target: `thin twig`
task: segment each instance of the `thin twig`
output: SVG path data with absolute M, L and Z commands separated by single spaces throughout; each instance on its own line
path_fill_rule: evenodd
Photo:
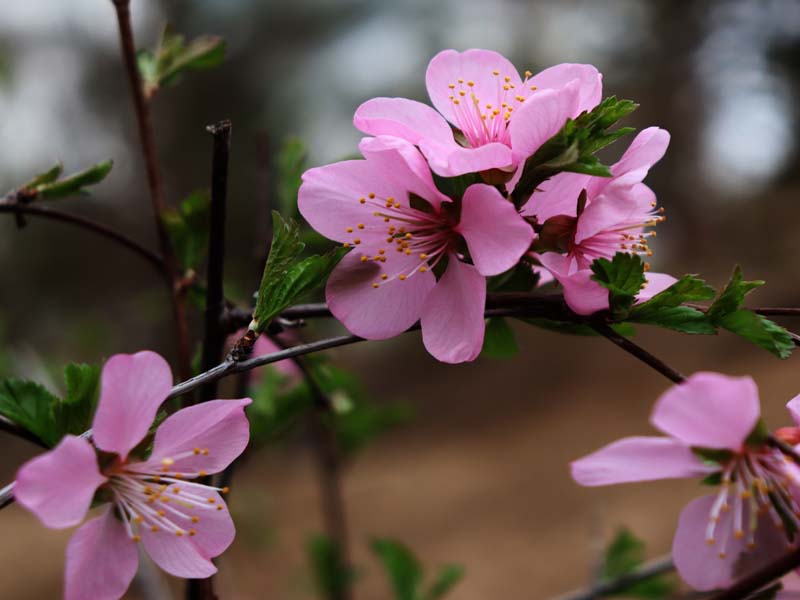
M 73 225 L 92 232 L 108 239 L 112 240 L 129 249 L 146 260 L 161 273 L 164 274 L 164 265 L 160 256 L 122 233 L 100 223 L 81 216 L 46 207 L 33 204 L 24 204 L 4 198 L 0 202 L 0 213 L 26 214 Z
M 162 220 L 162 215 L 166 208 L 155 147 L 151 115 L 138 69 L 130 13 L 130 0 L 112 0 L 115 8 L 118 23 L 121 52 L 136 116 L 141 148 L 146 170 L 148 185 L 156 230 L 163 259 L 177 336 L 178 362 L 178 371 L 183 379 L 191 374 L 191 353 L 184 290 L 180 280 L 177 262 L 167 231 Z
M 0 430 L 26 440 L 44 448 L 48 447 L 40 438 L 31 432 L 4 416 L 0 414 Z
M 593 600 L 602 596 L 612 595 L 623 591 L 631 585 L 671 571 L 675 568 L 671 556 L 665 555 L 649 561 L 634 571 L 613 579 L 598 584 L 592 587 L 570 592 L 552 599 L 553 600 Z

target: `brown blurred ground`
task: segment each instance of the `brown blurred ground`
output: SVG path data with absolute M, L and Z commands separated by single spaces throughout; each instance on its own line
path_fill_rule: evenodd
M 800 220 L 797 129 L 799 2 L 671 2 L 667 1 L 391 3 L 376 2 L 240 2 L 133 3 L 148 17 L 139 23 L 140 38 L 150 44 L 165 17 L 186 33 L 218 32 L 230 39 L 230 59 L 220 70 L 191 77 L 156 100 L 156 121 L 170 200 L 208 184 L 209 142 L 202 126 L 227 115 L 234 123 L 228 294 L 244 301 L 257 282 L 252 256 L 263 247 L 263 227 L 253 227 L 270 195 L 256 157 L 256 142 L 266 132 L 273 148 L 285 133 L 300 132 L 311 142 L 314 163 L 351 155 L 358 137 L 348 122 L 359 101 L 373 95 L 407 95 L 421 99 L 424 64 L 441 47 L 489 46 L 508 53 L 522 69 L 566 61 L 594 61 L 605 74 L 605 90 L 643 103 L 632 120 L 636 126 L 661 125 L 673 132 L 671 150 L 649 179 L 670 219 L 660 227 L 655 267 L 674 273 L 697 272 L 720 286 L 738 261 L 749 278 L 767 279 L 768 287 L 753 296 L 752 305 L 799 305 L 797 224 Z M 351 464 L 344 482 L 355 558 L 364 573 L 356 589 L 359 600 L 390 598 L 378 565 L 366 549 L 370 536 L 394 536 L 409 544 L 431 568 L 451 561 L 465 565 L 468 575 L 452 594 L 454 600 L 543 598 L 586 584 L 602 545 L 623 524 L 645 539 L 651 556 L 667 551 L 678 511 L 701 488 L 694 482 L 671 482 L 587 490 L 570 483 L 567 462 L 622 435 L 647 433 L 648 410 L 667 382 L 603 340 L 564 337 L 519 326 L 521 355 L 510 361 L 483 360 L 456 368 L 437 364 L 424 353 L 417 336 L 336 351 L 336 359 L 363 376 L 374 399 L 411 401 L 417 412 L 414 422 L 374 443 Z M 12 67 L 0 84 L 0 108 L 15 108 L 0 119 L 0 188 L 9 188 L 58 156 L 72 169 L 113 154 L 116 169 L 93 197 L 63 204 L 124 229 L 154 246 L 126 92 L 116 56 L 112 12 L 107 3 L 84 0 L 55 19 L 53 6 L 31 1 L 25 18 L 11 12 L 0 26 L 0 53 Z M 96 361 L 109 354 L 148 347 L 172 354 L 164 296 L 153 274 L 134 257 L 54 224 L 35 222 L 19 233 L 10 219 L 0 220 L 0 314 L 5 328 L 5 370 L 39 379 L 69 360 Z M 301 440 L 259 451 L 240 469 L 231 498 L 240 536 L 221 562 L 221 598 L 310 598 L 304 554 L 305 540 L 321 528 L 313 464 Z M 638 341 L 684 373 L 704 369 L 753 374 L 759 383 L 769 424 L 780 427 L 788 419 L 781 405 L 800 390 L 795 358 L 784 363 L 734 337 L 698 338 L 642 329 Z M 67 535 L 47 531 L 15 506 L 0 513 L 0 598 L 58 598 Z M 0 473 L 4 482 L 33 450 L 22 442 L 3 439 Z M 42 55 L 43 88 L 25 88 L 27 59 Z M 707 125 L 731 109 L 738 119 L 722 120 L 722 133 Z M 63 79 L 69 65 L 81 65 L 77 82 Z M 26 140 L 34 146 L 36 161 L 24 162 Z M 1 104 L 21 89 L 26 92 L 17 103 Z M 744 130 L 744 139 L 725 136 Z

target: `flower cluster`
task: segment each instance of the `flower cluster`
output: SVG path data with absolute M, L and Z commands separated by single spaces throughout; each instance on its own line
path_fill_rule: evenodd
M 535 190 L 519 210 L 508 198 L 521 178 L 524 162 L 573 119 L 597 106 L 602 97 L 602 76 L 592 65 L 563 64 L 523 76 L 501 55 L 487 50 L 444 51 L 433 57 L 426 72 L 426 85 L 434 107 L 404 98 L 374 98 L 357 108 L 353 124 L 368 136 L 358 146 L 364 158 L 336 163 L 306 171 L 298 198 L 300 212 L 317 232 L 352 249 L 334 271 L 327 284 L 326 297 L 333 314 L 353 333 L 369 339 L 391 338 L 420 321 L 425 348 L 440 361 L 455 363 L 474 360 L 481 351 L 485 329 L 484 314 L 488 278 L 510 270 L 523 259 L 563 285 L 566 303 L 577 313 L 588 314 L 608 307 L 608 292 L 591 278 L 590 262 L 622 251 L 650 256 L 648 229 L 663 219 L 652 191 L 642 182 L 650 167 L 663 156 L 670 136 L 659 128 L 649 128 L 638 135 L 620 161 L 612 167 L 612 178 L 560 173 Z M 444 194 L 442 180 L 465 176 L 472 182 L 463 192 Z M 661 290 L 675 281 L 667 275 L 648 274 L 647 296 Z
M 18 472 L 13 493 L 18 503 L 36 515 L 46 527 L 58 529 L 79 525 L 93 505 L 103 505 L 100 515 L 86 522 L 72 535 L 67 548 L 64 598 L 68 600 L 112 600 L 122 596 L 136 573 L 139 561 L 138 542 L 161 569 L 182 578 L 207 578 L 217 571 L 211 559 L 221 554 L 232 542 L 236 531 L 222 496 L 228 490 L 193 480 L 222 471 L 243 452 L 249 441 L 249 425 L 243 409 L 252 400 L 214 400 L 177 411 L 160 424 L 152 437 L 149 433 L 159 408 L 173 387 L 170 366 L 157 354 L 147 351 L 131 355 L 115 355 L 106 362 L 102 371 L 100 397 L 93 423 L 92 442 L 68 434 L 54 449 L 27 462 Z
M 697 373 L 665 392 L 656 403 L 651 416 L 651 424 L 668 437 L 633 437 L 622 439 L 572 463 L 572 475 L 579 484 L 590 486 L 671 478 L 703 477 L 705 483 L 720 485 L 717 492 L 692 500 L 680 514 L 672 548 L 675 565 L 684 580 L 699 591 L 725 587 L 797 546 L 800 523 L 800 467 L 781 448 L 771 444 L 761 421 L 758 390 L 750 377 L 730 377 L 714 373 Z M 779 429 L 773 434 L 776 439 L 792 445 L 800 443 L 800 395 L 786 405 L 796 425 Z

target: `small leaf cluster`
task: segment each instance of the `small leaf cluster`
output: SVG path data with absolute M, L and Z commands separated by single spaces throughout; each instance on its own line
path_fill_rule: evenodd
M 64 370 L 64 376 L 66 393 L 61 399 L 36 382 L 18 379 L 7 379 L 0 382 L 0 414 L 32 433 L 47 447 L 53 447 L 67 434 L 80 434 L 90 428 L 99 395 L 100 367 L 84 364 L 68 364 Z
M 21 186 L 12 194 L 18 200 L 28 202 L 38 199 L 56 199 L 70 196 L 88 194 L 87 188 L 104 180 L 113 167 L 113 160 L 105 160 L 86 169 L 63 177 L 63 165 L 59 162 L 49 169 L 36 175 L 32 179 Z
M 615 537 L 606 549 L 601 574 L 602 580 L 606 581 L 618 579 L 634 572 L 645 562 L 645 544 L 626 528 L 619 530 Z M 654 600 L 659 600 L 672 597 L 676 591 L 676 582 L 670 576 L 662 574 L 657 574 L 627 584 L 616 589 L 613 595 L 631 598 L 640 598 Z
M 464 569 L 457 565 L 446 565 L 441 568 L 434 579 L 429 585 L 425 585 L 423 568 L 419 560 L 410 549 L 399 541 L 387 538 L 379 538 L 372 541 L 371 548 L 382 564 L 389 580 L 393 593 L 394 600 L 438 600 L 442 598 L 463 578 Z

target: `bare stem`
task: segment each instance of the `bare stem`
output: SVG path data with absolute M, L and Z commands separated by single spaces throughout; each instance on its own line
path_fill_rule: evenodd
M 176 325 L 179 373 L 183 379 L 190 375 L 190 343 L 183 286 L 181 286 L 177 262 L 165 227 L 160 217 L 166 208 L 156 153 L 151 116 L 148 103 L 145 97 L 136 59 L 136 52 L 130 17 L 130 0 L 112 0 L 115 8 L 118 22 L 121 52 L 136 116 L 142 153 L 145 165 L 156 230 L 165 268 L 166 278 L 170 293 L 173 316 Z
M 623 591 L 631 585 L 671 571 L 675 568 L 670 554 L 653 559 L 634 571 L 613 579 L 598 584 L 590 588 L 574 591 L 557 597 L 552 600 L 594 600 L 601 597 L 614 595 Z

